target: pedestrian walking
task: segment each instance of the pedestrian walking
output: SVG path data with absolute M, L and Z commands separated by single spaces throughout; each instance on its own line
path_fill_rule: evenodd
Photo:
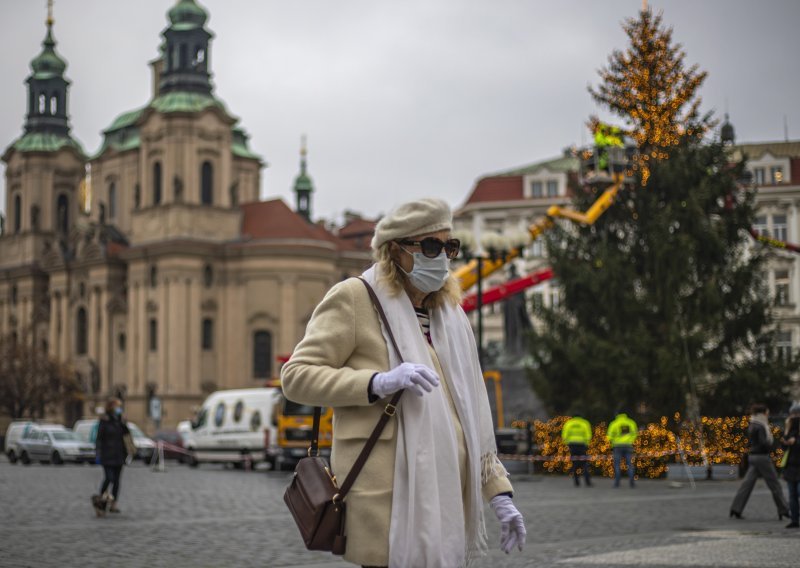
M 347 496 L 347 544 L 344 560 L 366 566 L 464 566 L 487 549 L 482 500 L 488 500 L 501 525 L 501 548 L 507 553 L 516 547 L 521 551 L 527 535 L 523 518 L 514 505 L 507 472 L 497 457 L 492 419 L 472 329 L 459 303 L 460 286 L 449 270 L 449 262 L 458 254 L 460 243 L 451 237 L 452 213 L 444 201 L 428 198 L 401 205 L 378 222 L 372 244 L 375 263 L 361 275 L 376 293 L 404 358 L 402 362 L 392 347 L 364 284 L 353 277 L 334 286 L 314 311 L 303 338 L 282 370 L 283 393 L 290 399 L 303 404 L 334 407 L 332 469 L 338 479 L 344 480 L 382 413 L 393 414 Z M 405 389 L 396 409 L 386 407 L 390 396 Z
M 122 401 L 117 398 L 109 398 L 105 406 L 105 413 L 98 421 L 98 426 L 96 438 L 96 454 L 104 472 L 104 478 L 98 495 L 92 496 L 92 503 L 98 516 L 104 516 L 107 510 L 113 513 L 120 513 L 118 502 L 121 475 L 128 453 L 125 437 L 131 435 L 123 416 Z
M 783 476 L 787 484 L 789 496 L 790 523 L 785 528 L 800 528 L 800 403 L 794 403 L 791 407 L 786 422 L 783 436 L 781 440 L 785 454 L 785 461 L 783 465 Z
M 748 468 L 744 479 L 737 492 L 731 505 L 729 516 L 739 519 L 743 518 L 742 513 L 758 478 L 762 476 L 770 490 L 777 509 L 779 521 L 784 517 L 789 517 L 788 507 L 783 495 L 775 467 L 770 456 L 774 441 L 768 419 L 769 411 L 765 404 L 754 404 L 751 408 L 750 422 L 748 428 L 749 449 Z
M 631 488 L 635 487 L 635 475 L 634 454 L 633 446 L 638 434 L 638 428 L 636 422 L 625 413 L 618 413 L 614 419 L 610 424 L 607 431 L 607 438 L 611 444 L 613 453 L 614 481 L 614 487 L 619 488 L 621 477 L 621 464 L 623 460 L 626 464 L 629 480 L 629 484 Z
M 569 447 L 571 462 L 571 474 L 574 478 L 575 487 L 580 486 L 579 480 L 582 473 L 587 487 L 592 486 L 589 468 L 588 455 L 588 448 L 592 435 L 591 425 L 589 421 L 579 416 L 574 416 L 566 421 L 562 429 L 562 441 Z

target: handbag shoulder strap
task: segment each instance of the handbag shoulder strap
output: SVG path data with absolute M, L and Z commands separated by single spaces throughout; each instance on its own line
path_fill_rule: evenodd
M 401 390 L 396 393 L 385 408 L 384 412 L 366 444 L 362 454 L 366 451 L 363 461 L 365 462 L 368 455 L 389 418 L 394 415 L 397 404 L 403 391 Z M 361 277 L 357 277 L 364 285 L 386 329 L 393 347 L 402 362 L 404 359 L 397 343 L 379 299 L 368 282 Z M 308 455 L 318 455 L 319 433 L 322 407 L 316 406 L 314 410 L 312 428 L 312 437 Z M 356 470 L 356 476 L 364 464 L 362 463 L 356 467 L 360 460 L 360 455 L 350 472 Z M 347 486 L 348 491 L 352 483 Z
M 395 415 L 397 405 L 404 391 L 400 390 L 393 395 L 390 401 L 385 407 L 378 422 L 346 477 L 339 490 L 339 495 L 342 500 L 351 488 L 388 421 Z M 376 309 L 384 325 L 391 342 L 401 362 L 403 357 L 393 334 L 387 317 L 377 296 L 372 288 L 366 280 L 359 278 L 365 286 Z

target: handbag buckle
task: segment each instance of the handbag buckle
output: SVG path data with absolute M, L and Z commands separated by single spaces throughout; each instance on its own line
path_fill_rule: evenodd
M 389 403 L 390 404 L 387 404 L 384 410 L 384 413 L 390 416 L 394 416 L 396 412 L 396 406 Z
M 331 471 L 328 467 L 324 467 L 324 469 L 330 479 L 330 480 L 333 485 L 333 486 L 338 488 L 336 477 Z

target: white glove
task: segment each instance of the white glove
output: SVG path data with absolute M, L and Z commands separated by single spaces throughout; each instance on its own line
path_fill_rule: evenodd
M 501 524 L 501 548 L 507 555 L 516 545 L 521 552 L 526 540 L 526 531 L 523 517 L 514 505 L 511 498 L 506 495 L 498 495 L 490 500 L 490 506 L 495 513 Z
M 433 388 L 439 385 L 439 378 L 436 373 L 425 365 L 405 362 L 393 369 L 375 375 L 372 381 L 372 393 L 381 398 L 396 392 L 402 389 L 406 389 L 421 397 L 426 392 L 431 392 Z

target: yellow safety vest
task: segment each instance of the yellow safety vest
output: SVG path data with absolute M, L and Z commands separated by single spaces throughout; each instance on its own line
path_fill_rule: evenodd
M 623 413 L 616 416 L 609 426 L 607 433 L 607 437 L 613 447 L 624 445 L 632 446 L 636 439 L 638 434 L 638 428 L 635 422 L 625 414 Z
M 579 417 L 571 417 L 564 425 L 562 429 L 562 439 L 565 444 L 583 444 L 588 445 L 591 440 L 592 434 L 591 425 L 586 419 Z

